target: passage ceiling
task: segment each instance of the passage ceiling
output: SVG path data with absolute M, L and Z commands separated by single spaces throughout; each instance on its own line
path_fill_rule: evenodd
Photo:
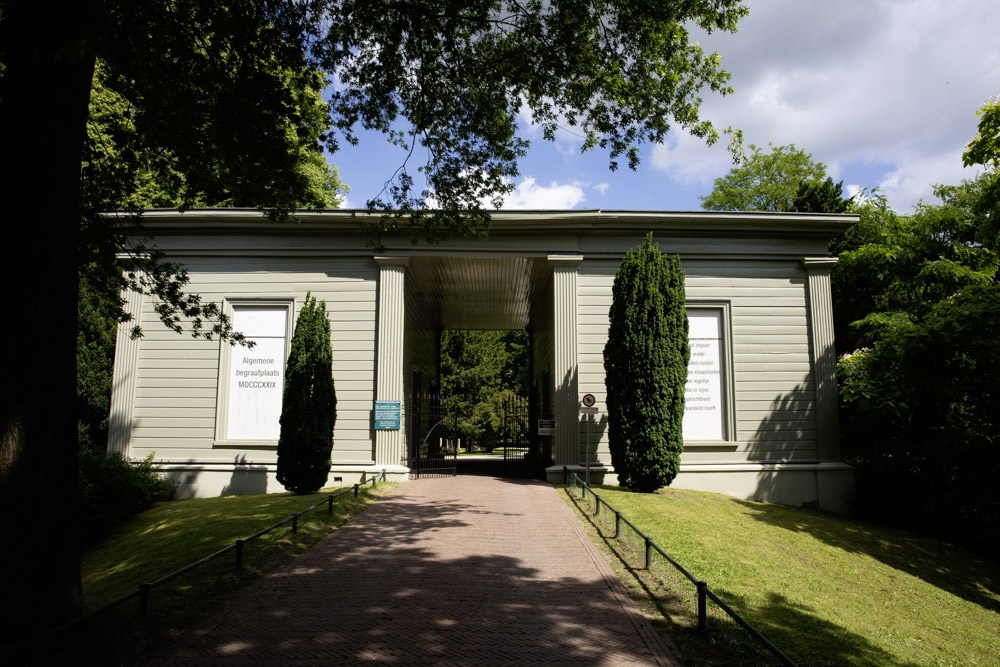
M 406 270 L 407 291 L 429 308 L 435 308 L 440 314 L 440 326 L 445 329 L 525 329 L 530 325 L 532 304 L 539 301 L 546 302 L 551 301 L 552 287 L 551 269 L 544 258 L 411 257 Z

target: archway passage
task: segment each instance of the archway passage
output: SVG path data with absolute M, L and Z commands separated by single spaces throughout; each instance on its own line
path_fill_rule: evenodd
M 534 334 L 550 326 L 552 304 L 551 269 L 544 257 L 411 257 L 406 269 L 406 356 L 410 371 L 407 392 L 410 420 L 408 431 L 407 465 L 416 476 L 447 474 L 453 464 L 457 473 L 480 474 L 509 477 L 542 477 L 551 459 L 551 446 L 530 427 L 541 414 L 548 414 L 552 391 L 546 384 L 551 377 L 552 336 Z

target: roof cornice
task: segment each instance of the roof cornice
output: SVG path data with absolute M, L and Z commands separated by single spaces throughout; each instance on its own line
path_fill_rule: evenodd
M 514 233 L 571 232 L 601 234 L 644 233 L 648 232 L 706 236 L 733 235 L 779 235 L 832 237 L 845 231 L 859 221 L 855 214 L 838 214 L 698 211 L 692 212 L 615 210 L 578 210 L 526 211 L 493 211 L 490 229 L 491 233 Z M 346 209 L 298 211 L 285 221 L 273 221 L 264 212 L 254 209 L 213 208 L 182 211 L 160 209 L 146 210 L 141 217 L 141 225 L 151 234 L 289 234 L 357 234 L 366 223 L 375 223 L 381 216 L 363 209 Z M 384 232 L 385 237 L 407 234 L 405 230 Z

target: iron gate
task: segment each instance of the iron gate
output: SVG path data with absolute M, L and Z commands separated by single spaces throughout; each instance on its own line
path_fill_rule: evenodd
M 540 440 L 535 432 L 531 429 L 532 417 L 528 401 L 518 396 L 510 396 L 503 401 L 503 426 L 501 438 L 504 453 L 503 458 L 503 477 L 536 478 L 544 476 L 544 462 L 540 447 Z
M 430 393 L 414 393 L 408 407 L 409 436 L 407 453 L 401 463 L 410 469 L 410 478 L 452 476 L 457 475 L 457 461 L 458 439 L 456 430 L 458 414 L 445 411 L 440 394 Z

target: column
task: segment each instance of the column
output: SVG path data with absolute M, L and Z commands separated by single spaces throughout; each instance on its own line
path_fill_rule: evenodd
M 808 302 L 811 345 L 812 365 L 816 396 L 816 416 L 818 457 L 821 462 L 840 461 L 838 394 L 836 379 L 836 360 L 830 275 L 837 258 L 824 257 L 820 258 L 804 258 L 803 263 L 808 275 Z
M 556 431 L 553 442 L 553 454 L 556 465 L 574 465 L 580 462 L 577 334 L 577 270 L 584 256 L 576 255 L 549 255 L 547 259 L 553 270 L 554 345 L 553 380 L 555 384 L 554 399 L 554 415 L 556 422 Z
M 379 266 L 377 340 L 377 370 L 375 400 L 399 401 L 403 407 L 403 350 L 405 323 L 405 268 L 408 262 L 408 257 L 394 257 L 376 256 L 375 260 Z M 403 454 L 405 419 L 403 419 L 400 430 L 375 430 L 375 451 L 374 458 L 376 465 L 400 465 Z
M 131 337 L 132 327 L 140 323 L 143 300 L 143 293 L 126 289 L 123 294 L 125 300 L 124 310 L 132 316 L 132 321 L 119 323 L 117 328 L 115 354 L 113 370 L 113 391 L 110 404 L 109 431 L 107 448 L 109 452 L 114 452 L 128 457 L 130 450 L 138 359 L 140 344 L 140 339 Z

